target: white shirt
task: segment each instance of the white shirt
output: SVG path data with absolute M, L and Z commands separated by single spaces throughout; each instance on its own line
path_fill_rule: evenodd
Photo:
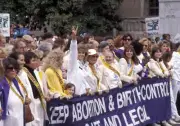
M 169 75 L 169 73 L 166 67 L 163 62 L 162 60 L 160 63 L 159 63 L 153 59 L 150 59 L 150 60 L 147 65 L 148 65 L 149 71 L 150 69 L 149 73 L 151 77 L 159 76 L 164 77 Z
M 172 78 L 175 80 L 180 81 L 180 53 L 178 52 L 173 52 L 172 59 L 171 58 L 172 68 Z
M 9 94 L 7 105 L 7 117 L 4 121 L 3 119 L 4 126 L 24 126 L 24 119 L 23 104 L 19 97 L 13 92 L 11 88 L 10 87 Z M 12 86 L 19 95 L 20 95 L 19 91 L 16 88 L 13 83 L 12 81 L 11 85 L 12 83 Z
M 103 65 L 101 65 L 100 68 L 101 77 L 100 80 L 101 84 L 100 86 L 101 90 L 106 90 L 115 88 L 119 86 L 122 87 L 122 84 L 120 76 L 116 73 L 110 69 Z M 120 73 L 120 72 L 117 67 L 117 65 L 113 63 L 114 64 L 111 64 L 112 67 Z
M 86 70 L 87 65 L 85 64 L 84 64 L 78 60 L 78 54 L 77 45 L 77 41 L 73 41 L 73 39 L 71 42 L 69 56 L 69 60 L 67 70 L 67 83 L 71 83 L 75 85 L 75 94 L 77 95 L 81 95 L 86 93 L 86 89 L 90 88 L 88 83 L 86 79 L 86 76 L 88 76 L 88 74 Z
M 124 74 L 123 75 L 129 76 L 128 75 L 128 74 L 131 68 L 132 67 L 128 65 L 127 61 L 123 58 L 121 58 L 119 62 L 120 68 L 120 72 Z M 136 78 L 136 80 L 138 75 L 136 74 L 140 72 L 144 69 L 143 68 L 139 63 L 138 65 L 134 65 L 134 67 L 132 73 L 130 77 L 132 78 Z

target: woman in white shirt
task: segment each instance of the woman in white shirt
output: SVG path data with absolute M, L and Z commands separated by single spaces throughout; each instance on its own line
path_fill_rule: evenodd
M 81 44 L 82 45 L 77 45 L 76 35 L 77 33 L 77 29 L 72 29 L 72 38 L 70 46 L 69 55 L 69 60 L 67 70 L 67 83 L 71 83 L 75 85 L 76 88 L 75 93 L 77 95 L 81 95 L 87 93 L 86 91 L 90 88 L 88 83 L 86 79 L 86 78 L 88 74 L 86 71 L 87 64 L 84 62 L 86 49 L 85 50 L 85 45 Z
M 164 64 L 161 58 L 162 56 L 161 50 L 157 47 L 154 47 L 152 50 L 151 58 L 147 65 L 149 72 L 149 77 L 152 77 L 150 78 L 158 76 L 161 77 L 168 77 L 170 75 L 168 70 Z
M 129 46 L 125 48 L 124 53 L 124 58 L 121 58 L 119 62 L 120 67 L 120 71 L 125 75 L 131 77 L 134 83 L 137 83 L 137 81 L 139 78 L 139 77 L 138 73 L 142 71 L 143 69 L 143 68 L 139 63 L 139 61 L 137 57 L 136 58 L 136 54 L 133 47 L 131 46 Z
M 96 50 L 94 49 L 89 49 L 88 52 L 87 60 L 88 62 L 88 67 L 87 65 L 86 70 L 88 74 L 85 79 L 86 79 L 90 87 L 88 90 L 89 91 L 93 93 L 93 92 L 97 92 L 100 88 L 100 78 L 101 74 L 100 76 L 99 65 L 97 64 L 97 60 L 99 56 Z
M 3 78 L 1 78 L 0 85 L 2 87 L 3 91 L 3 99 L 2 108 L 3 110 L 2 115 L 2 119 L 1 126 L 24 126 L 24 105 L 25 102 L 23 94 L 19 86 L 20 84 L 18 80 L 16 79 L 18 67 L 18 64 L 15 59 L 11 58 L 7 58 L 3 60 L 4 74 Z

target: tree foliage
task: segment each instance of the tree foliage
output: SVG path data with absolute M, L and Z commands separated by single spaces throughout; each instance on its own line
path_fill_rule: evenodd
M 0 11 L 3 12 L 7 12 L 11 14 L 11 17 L 13 21 L 17 20 L 22 21 L 24 21 L 25 17 L 26 16 L 30 17 L 31 21 L 39 21 L 42 25 L 44 21 L 48 21 L 51 25 L 54 32 L 58 34 L 63 34 L 70 31 L 67 30 L 70 29 L 72 25 L 78 25 L 81 32 L 88 32 L 92 33 L 101 34 L 111 31 L 113 27 L 114 28 L 120 29 L 121 28 L 119 24 L 120 20 L 118 16 L 117 17 L 116 12 L 119 7 L 122 0 L 1 0 L 0 3 Z

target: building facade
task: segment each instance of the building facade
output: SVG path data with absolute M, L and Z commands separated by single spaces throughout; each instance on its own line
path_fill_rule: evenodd
M 145 33 L 145 18 L 150 17 L 157 17 L 159 14 L 159 1 L 157 0 L 124 0 L 120 7 L 120 8 L 117 13 L 118 13 L 122 20 L 121 24 L 123 31 L 123 33 L 127 33 L 126 32 L 134 34 L 136 36 L 143 36 Z

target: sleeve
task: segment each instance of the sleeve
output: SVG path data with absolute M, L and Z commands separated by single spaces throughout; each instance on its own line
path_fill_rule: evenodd
M 127 63 L 125 59 L 123 58 L 121 58 L 119 62 L 119 65 L 120 77 L 121 80 L 127 82 L 127 83 L 131 83 L 133 78 L 128 76 L 127 75 Z
M 156 62 L 150 61 L 148 64 L 149 69 L 156 75 L 159 76 L 163 77 L 164 75 L 160 69 L 161 68 L 158 68 L 156 64 L 154 63 Z
M 74 69 L 75 71 L 78 63 L 78 54 L 77 45 L 77 41 L 75 40 L 71 40 L 70 48 L 70 52 L 68 65 L 67 72 L 67 81 L 69 82 L 71 76 L 73 75 L 74 71 Z
M 124 74 L 125 76 L 127 73 L 127 63 L 125 59 L 123 58 L 121 58 L 119 62 L 119 67 L 120 73 Z
M 57 82 L 55 78 L 56 76 L 51 69 L 47 69 L 45 72 L 47 79 L 48 87 L 50 91 L 51 92 L 56 94 L 57 93 L 58 93 L 62 96 L 66 96 L 66 95 L 63 91 L 61 84 Z
M 107 86 L 106 88 L 105 84 L 103 84 L 104 77 L 103 79 L 104 75 L 103 77 L 104 70 L 104 66 L 102 65 L 99 66 L 99 70 L 100 84 L 100 89 L 98 90 L 102 91 L 107 90 Z
M 143 68 L 141 64 L 137 64 L 139 65 L 135 65 L 135 73 L 137 74 L 143 70 Z
M 162 60 L 161 64 L 163 68 L 165 76 L 169 76 L 170 74 L 168 70 Z

